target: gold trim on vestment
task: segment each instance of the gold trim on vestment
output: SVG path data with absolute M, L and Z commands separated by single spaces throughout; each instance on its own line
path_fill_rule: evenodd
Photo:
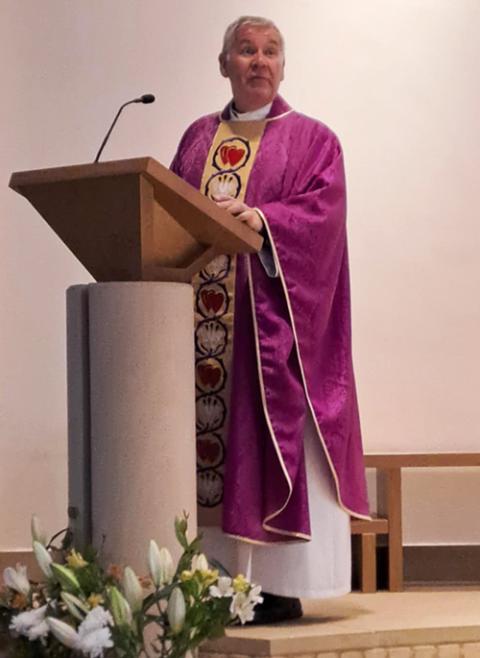
M 239 535 L 228 533 L 223 533 L 227 536 L 232 539 L 239 541 L 243 543 L 255 545 L 260 546 L 267 546 L 271 547 L 272 545 L 279 546 L 283 546 L 292 545 L 293 542 L 290 540 L 270 542 L 258 540 L 253 539 Z M 299 538 L 298 544 L 303 544 L 307 541 L 311 541 L 311 536 L 305 535 L 301 533 L 284 533 Z M 272 532 L 278 532 L 273 530 Z
M 269 433 L 274 446 L 275 451 L 289 489 L 287 497 L 282 506 L 277 510 L 267 515 L 262 522 L 262 526 L 265 531 L 290 536 L 303 536 L 303 533 L 292 533 L 288 531 L 275 528 L 267 523 L 283 512 L 290 500 L 293 490 L 293 486 L 288 472 L 284 462 L 280 447 L 276 438 L 272 423 L 270 417 L 266 400 L 261 361 L 261 355 L 258 336 L 258 327 L 255 310 L 255 301 L 252 276 L 250 255 L 247 255 L 247 269 L 250 299 L 251 303 L 254 333 L 256 357 L 262 406 Z M 306 539 L 310 540 L 312 538 L 308 535 Z

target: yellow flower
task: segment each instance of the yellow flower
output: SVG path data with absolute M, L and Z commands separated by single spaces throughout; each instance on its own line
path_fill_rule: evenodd
M 180 575 L 180 579 L 183 583 L 184 582 L 192 579 L 193 575 L 192 571 L 184 570 Z
M 72 549 L 66 560 L 69 567 L 73 569 L 77 569 L 82 568 L 88 566 L 88 562 L 84 560 L 83 556 L 78 552 Z
M 215 582 L 216 582 L 219 576 L 219 571 L 217 570 L 208 570 L 200 572 L 201 576 L 202 583 L 206 588 Z
M 87 601 L 90 607 L 93 608 L 98 607 L 96 606 L 101 605 L 104 603 L 104 599 L 101 594 L 97 594 L 93 593 L 88 597 Z
M 242 574 L 238 574 L 233 580 L 232 584 L 235 592 L 238 593 L 242 592 L 243 593 L 247 591 L 249 587 L 249 582 Z

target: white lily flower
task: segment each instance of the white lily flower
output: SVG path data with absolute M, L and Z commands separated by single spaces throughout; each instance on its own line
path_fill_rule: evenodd
M 78 644 L 79 638 L 78 634 L 72 626 L 56 618 L 48 617 L 46 621 L 52 633 L 60 643 L 69 648 L 76 649 Z
M 39 566 L 44 575 L 49 579 L 53 577 L 51 566 L 53 561 L 51 556 L 43 544 L 36 540 L 33 540 L 33 548 L 36 559 Z
M 253 585 L 249 593 L 243 592 L 237 592 L 233 598 L 230 607 L 230 612 L 233 617 L 238 617 L 241 623 L 244 624 L 249 621 L 252 621 L 254 617 L 254 608 L 257 603 L 261 603 L 264 599 L 260 595 L 261 587 L 257 585 Z
M 85 619 L 80 625 L 78 629 L 78 641 L 77 648 L 91 658 L 99 658 L 104 655 L 102 650 L 113 647 L 113 643 L 109 626 L 114 624 L 111 614 L 101 606 L 97 606 L 90 611 Z
M 39 517 L 35 514 L 33 514 L 31 520 L 31 531 L 32 541 L 37 541 L 44 545 L 48 544 L 47 543 L 47 536 L 41 524 Z
M 80 636 L 84 636 L 86 634 L 104 627 L 108 625 L 113 625 L 113 618 L 109 611 L 99 605 L 89 611 L 83 622 L 80 625 L 78 631 Z
M 29 641 L 34 641 L 40 639 L 46 638 L 50 631 L 47 621 L 45 619 L 38 624 L 30 628 L 27 634 Z
M 150 542 L 148 556 L 148 563 L 149 569 L 153 582 L 157 587 L 161 587 L 165 585 L 170 584 L 175 574 L 175 567 L 172 556 L 167 548 L 163 547 L 159 549 L 155 541 L 151 540 Z
M 27 577 L 27 567 L 18 563 L 15 568 L 11 567 L 5 568 L 3 572 L 3 579 L 6 586 L 28 597 L 30 590 L 30 584 Z
M 214 598 L 218 598 L 229 597 L 233 596 L 234 592 L 232 585 L 232 579 L 229 577 L 219 577 L 216 585 L 210 586 L 209 591 L 210 595 Z
M 252 621 L 254 617 L 253 607 L 250 602 L 247 594 L 243 592 L 237 592 L 233 598 L 230 607 L 230 612 L 233 618 L 238 617 L 241 623 L 244 624 L 249 621 Z
M 90 632 L 84 636 L 79 638 L 77 646 L 82 653 L 90 658 L 101 658 L 104 654 L 104 650 L 114 646 L 110 630 L 107 626 Z
M 202 572 L 210 570 L 209 569 L 208 561 L 206 557 L 202 552 L 202 554 L 194 555 L 192 559 L 192 564 L 191 569 L 193 572 L 198 571 Z
M 261 596 L 261 592 L 262 590 L 260 585 L 256 585 L 252 583 L 252 585 L 250 591 L 248 595 L 251 602 L 255 604 L 264 602 L 263 601 L 263 597 Z
M 58 619 L 52 618 L 46 618 L 51 631 L 60 642 L 66 646 L 82 653 L 90 658 L 102 658 L 104 649 L 113 647 L 113 643 L 110 630 L 108 626 L 114 623 L 110 613 L 100 606 L 97 606 L 89 612 L 85 619 L 79 626 L 78 632 L 72 627 Z
M 172 592 L 169 598 L 167 608 L 167 616 L 173 633 L 178 633 L 182 628 L 185 620 L 186 608 L 185 600 L 182 592 L 179 587 L 175 587 Z
M 48 625 L 46 623 L 45 618 L 47 606 L 45 605 L 36 609 L 26 611 L 18 614 L 12 618 L 9 627 L 11 631 L 15 634 L 27 636 L 32 641 L 41 637 L 45 637 L 49 631 Z

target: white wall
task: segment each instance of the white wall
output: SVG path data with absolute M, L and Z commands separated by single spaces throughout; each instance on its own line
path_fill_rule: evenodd
M 0 551 L 27 546 L 29 513 L 37 511 L 52 531 L 66 523 L 66 455 L 64 291 L 68 285 L 91 279 L 26 201 L 5 187 L 11 171 L 91 161 L 118 105 L 143 92 L 155 93 L 159 102 L 153 105 L 128 107 L 104 155 L 108 159 L 150 154 L 168 164 L 184 127 L 196 116 L 222 107 L 229 97 L 227 83 L 217 74 L 216 59 L 225 25 L 242 13 L 255 13 L 275 19 L 287 41 L 287 71 L 282 93 L 297 109 L 322 119 L 336 130 L 343 142 L 348 170 L 350 247 L 353 295 L 355 359 L 366 449 L 371 451 L 477 450 L 479 437 L 478 394 L 480 308 L 478 300 L 480 238 L 477 191 L 480 166 L 480 40 L 480 3 L 476 0 L 229 0 L 176 1 L 156 0 L 42 0 L 0 0 L 1 142 L 0 159 L 0 295 L 2 310 L 0 339 Z M 480 543 L 480 528 L 475 500 L 480 496 L 480 473 L 441 471 L 406 477 L 406 541 L 410 543 Z

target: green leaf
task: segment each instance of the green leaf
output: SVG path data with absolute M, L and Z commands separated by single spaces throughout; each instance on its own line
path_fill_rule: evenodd
M 93 593 L 101 593 L 105 587 L 106 581 L 105 574 L 98 564 L 90 563 L 86 567 L 76 570 L 76 576 L 83 592 L 88 596 Z

